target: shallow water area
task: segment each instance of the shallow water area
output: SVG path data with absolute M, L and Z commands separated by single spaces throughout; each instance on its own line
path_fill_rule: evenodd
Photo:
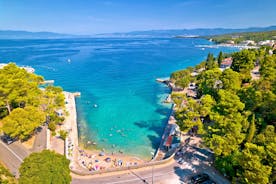
M 217 55 L 220 50 L 227 52 L 234 51 L 235 49 L 223 47 L 216 48 L 208 47 L 203 49 L 204 45 L 213 45 L 208 40 L 190 38 L 186 39 L 164 38 L 90 38 L 88 39 L 62 39 L 40 40 L 0 40 L 0 63 L 15 62 L 19 65 L 28 65 L 34 67 L 37 74 L 43 75 L 47 79 L 55 80 L 55 85 L 61 85 L 64 90 L 73 92 L 77 91 L 81 92 L 81 97 L 76 98 L 78 118 L 79 136 L 84 145 L 90 148 L 103 149 L 108 152 L 121 152 L 147 159 L 151 158 L 159 144 L 162 133 L 170 112 L 171 104 L 163 104 L 162 102 L 170 91 L 167 87 L 156 82 L 155 79 L 161 77 L 168 77 L 171 72 L 190 66 L 194 66 L 204 60 L 208 53 L 211 52 Z

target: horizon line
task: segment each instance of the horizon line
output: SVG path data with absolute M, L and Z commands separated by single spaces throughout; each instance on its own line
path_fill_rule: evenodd
M 263 28 L 276 27 L 276 25 L 269 25 L 267 26 L 259 26 L 241 27 L 237 28 L 223 27 L 214 27 L 210 28 L 206 27 L 190 28 L 177 28 L 157 29 L 139 30 L 121 31 L 109 32 L 85 34 L 77 33 L 68 33 L 51 31 L 41 30 L 37 31 L 25 30 L 4 29 L 0 29 L 0 31 L 12 31 L 16 32 L 17 31 L 21 32 L 38 33 L 48 33 L 61 34 L 71 36 L 89 36 L 107 34 L 113 34 L 126 33 L 141 32 L 156 31 L 181 30 L 189 30 L 208 29 L 229 29 L 231 30 L 246 29 Z

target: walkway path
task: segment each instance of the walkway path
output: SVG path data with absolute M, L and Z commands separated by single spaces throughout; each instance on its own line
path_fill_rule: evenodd
M 145 167 L 146 168 L 134 169 L 112 173 L 107 173 L 99 175 L 95 175 L 79 176 L 73 174 L 72 184 L 88 184 L 92 183 L 103 184 L 141 184 L 145 183 L 164 184 L 178 184 L 189 183 L 190 177 L 199 173 L 204 172 L 208 174 L 217 184 L 230 184 L 230 182 L 218 173 L 213 167 L 209 166 L 202 157 L 197 157 L 197 155 L 203 155 L 202 151 L 197 148 L 190 147 L 190 152 L 191 150 L 194 156 L 190 157 L 188 153 L 186 156 L 185 162 L 181 165 L 179 164 L 173 159 L 169 162 L 162 165 Z
M 260 79 L 260 71 L 259 73 L 260 66 L 258 65 L 259 66 L 255 66 L 253 70 L 252 69 L 251 74 L 252 80 L 256 80 Z
M 34 145 L 33 143 L 33 148 L 30 150 L 33 152 L 40 152 L 45 149 L 47 148 L 47 128 L 46 126 L 42 126 L 38 133 L 35 136 Z
M 74 170 L 75 169 L 79 170 L 80 168 L 79 164 L 78 163 L 78 138 L 77 119 L 76 108 L 75 101 L 75 97 L 73 93 L 65 92 L 64 92 L 66 103 L 66 109 L 69 113 L 64 122 L 64 128 L 68 131 L 68 135 L 65 141 L 65 153 L 66 157 L 70 160 L 70 168 Z
M 21 144 L 17 142 L 15 142 L 9 145 L 6 144 L 1 141 L 0 142 L 0 159 L 7 167 L 11 172 L 13 174 L 17 177 L 19 177 L 19 170 L 18 170 L 20 166 L 23 161 L 23 159 L 27 157 L 31 152 L 28 150 Z

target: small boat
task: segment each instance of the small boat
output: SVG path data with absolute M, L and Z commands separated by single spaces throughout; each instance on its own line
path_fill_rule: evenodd
M 70 63 L 71 61 L 71 59 L 67 59 L 67 62 Z
M 96 108 L 99 106 L 96 104 L 94 104 L 93 107 Z

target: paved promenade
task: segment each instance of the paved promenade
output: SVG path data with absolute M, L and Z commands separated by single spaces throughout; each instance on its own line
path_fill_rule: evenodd
M 68 135 L 65 141 L 65 153 L 66 157 L 70 160 L 70 168 L 73 170 L 80 169 L 79 165 L 78 164 L 78 135 L 76 107 L 75 102 L 75 97 L 73 93 L 65 92 L 64 92 L 66 103 L 66 109 L 69 113 L 69 114 L 66 118 L 64 124 L 64 128 L 68 131 Z

